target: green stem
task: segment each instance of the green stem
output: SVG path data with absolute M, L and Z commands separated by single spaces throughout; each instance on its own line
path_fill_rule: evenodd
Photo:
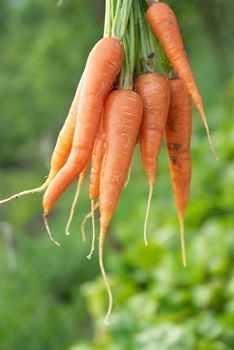
M 128 26 L 123 38 L 123 45 L 125 53 L 125 56 L 123 65 L 120 73 L 119 80 L 119 88 L 122 89 L 132 89 L 133 81 L 133 75 L 135 63 L 135 27 L 133 11 L 131 11 Z
M 144 73 L 151 72 L 155 71 L 156 63 L 156 59 L 155 40 L 150 29 L 145 17 L 145 8 L 143 0 L 139 0 L 135 2 L 135 15 L 137 19 L 138 23 L 139 31 L 139 57 L 140 63 L 137 68 L 138 70 L 138 74 Z
M 104 37 L 111 36 L 111 28 L 112 24 L 111 17 L 111 0 L 106 0 L 105 12 L 105 16 L 104 31 Z
M 117 0 L 116 10 L 115 11 L 115 15 L 112 27 L 112 36 L 122 41 L 125 32 L 127 27 L 130 13 L 133 0 Z

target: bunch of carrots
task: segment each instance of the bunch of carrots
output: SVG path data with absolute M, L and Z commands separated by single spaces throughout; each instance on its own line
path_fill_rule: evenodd
M 165 2 L 137 0 L 106 0 L 106 9 L 104 35 L 90 52 L 67 117 L 59 134 L 52 156 L 49 174 L 46 180 L 40 187 L 18 193 L 0 202 L 2 204 L 25 195 L 45 191 L 43 199 L 44 221 L 51 240 L 57 245 L 60 245 L 52 236 L 48 223 L 48 214 L 66 189 L 78 178 L 77 188 L 66 229 L 68 234 L 81 186 L 90 168 L 90 179 L 89 192 L 91 203 L 91 213 L 84 218 L 82 229 L 84 239 L 84 224 L 91 215 L 93 230 L 92 247 L 88 257 L 90 258 L 94 249 L 95 238 L 94 212 L 98 207 L 100 211 L 99 262 L 101 271 L 108 293 L 109 305 L 105 321 L 108 322 L 112 307 L 112 294 L 103 263 L 103 249 L 105 236 L 129 172 L 135 146 L 139 143 L 143 165 L 149 184 L 149 195 L 144 226 L 144 240 L 147 245 L 147 222 L 157 170 L 159 153 L 164 134 L 166 138 L 166 144 L 180 227 L 183 264 L 186 265 L 186 259 L 184 237 L 184 219 L 189 200 L 191 176 L 191 161 L 190 146 L 192 127 L 192 101 L 198 111 L 204 124 L 212 151 L 217 158 L 211 139 L 201 97 L 192 72 L 184 47 L 177 20 L 173 11 Z M 156 60 L 161 60 L 164 74 L 156 72 Z

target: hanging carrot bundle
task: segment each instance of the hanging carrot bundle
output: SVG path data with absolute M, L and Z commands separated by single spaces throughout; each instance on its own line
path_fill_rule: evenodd
M 109 298 L 109 304 L 105 320 L 107 324 L 112 308 L 112 294 L 104 265 L 104 240 L 113 215 L 115 211 L 130 168 L 135 146 L 139 141 L 142 161 L 149 185 L 149 193 L 144 225 L 144 240 L 147 245 L 147 227 L 149 212 L 158 165 L 158 159 L 164 132 L 166 136 L 166 144 L 179 221 L 183 264 L 186 265 L 184 230 L 184 219 L 189 200 L 191 177 L 191 155 L 190 148 L 192 125 L 192 100 L 198 110 L 205 126 L 211 148 L 217 158 L 212 143 L 201 97 L 185 52 L 176 17 L 168 5 L 159 1 L 148 0 L 149 7 L 146 12 L 148 23 L 145 18 L 145 0 L 106 0 L 106 8 L 104 37 L 94 46 L 87 60 L 85 70 L 78 87 L 67 118 L 57 140 L 51 161 L 51 166 L 48 178 L 40 187 L 18 193 L 0 202 L 2 204 L 21 196 L 46 190 L 43 200 L 44 218 L 45 226 L 52 241 L 57 245 L 60 244 L 53 239 L 48 223 L 48 214 L 63 193 L 79 175 L 77 187 L 66 228 L 68 234 L 81 187 L 83 183 L 90 163 L 91 163 L 89 194 L 91 202 L 91 212 L 84 217 L 81 227 L 83 241 L 85 239 L 84 224 L 91 215 L 93 229 L 91 250 L 87 257 L 91 258 L 95 244 L 95 230 L 94 213 L 98 206 L 100 211 L 99 264 Z M 151 28 L 163 47 L 159 50 L 165 60 L 163 67 L 166 68 L 167 77 L 155 71 L 155 40 Z

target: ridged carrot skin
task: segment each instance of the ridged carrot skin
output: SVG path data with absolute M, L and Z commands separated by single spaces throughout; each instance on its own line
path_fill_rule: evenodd
M 166 129 L 166 140 L 169 163 L 175 198 L 181 229 L 181 238 L 182 244 L 184 265 L 186 265 L 184 239 L 184 217 L 188 205 L 190 194 L 190 188 L 192 167 L 190 149 L 192 126 L 192 101 L 183 82 L 180 79 L 170 80 L 171 90 L 171 98 Z
M 143 103 L 143 116 L 139 134 L 140 147 L 143 165 L 150 185 L 154 185 L 158 162 L 158 158 L 167 119 L 170 97 L 170 84 L 164 76 L 156 73 L 148 73 L 140 76 L 135 83 L 135 91 L 141 96 Z
M 97 134 L 92 154 L 92 165 L 90 173 L 90 183 L 89 190 L 90 200 L 94 200 L 98 197 L 99 193 L 100 177 L 102 165 L 102 163 L 105 151 L 104 142 L 103 123 L 101 118 L 101 122 L 99 128 L 98 134 Z
M 71 152 L 66 163 L 50 184 L 45 194 L 43 202 L 45 216 L 66 189 L 82 171 L 90 158 L 95 140 L 103 109 L 104 102 L 107 95 L 111 89 L 113 83 L 121 68 L 123 57 L 123 48 L 120 42 L 116 38 L 105 37 L 98 42 L 93 49 L 90 54 L 87 61 L 79 105 L 75 131 L 72 148 Z
M 179 77 L 184 83 L 203 121 L 211 148 L 216 158 L 218 159 L 213 147 L 205 114 L 202 99 L 190 66 L 184 47 L 178 23 L 175 15 L 172 9 L 166 4 L 162 2 L 156 2 L 149 7 L 146 15 L 149 23 L 165 52 L 168 58 Z
M 134 149 L 142 118 L 143 106 L 142 100 L 138 94 L 130 90 L 116 90 L 111 92 L 106 101 L 105 105 L 103 121 L 104 123 L 104 129 L 106 153 L 103 163 L 100 185 L 100 210 L 101 216 L 100 223 L 102 228 L 106 230 L 109 224 L 119 198 L 120 193 L 125 181 L 131 161 Z

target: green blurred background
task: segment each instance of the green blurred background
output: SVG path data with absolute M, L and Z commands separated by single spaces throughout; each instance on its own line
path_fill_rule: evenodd
M 106 240 L 105 251 L 105 262 L 114 293 L 114 306 L 109 327 L 102 325 L 107 306 L 106 292 L 100 275 L 96 251 L 91 262 L 86 257 L 90 247 L 91 225 L 87 225 L 88 242 L 81 243 L 80 222 L 89 209 L 88 183 L 83 187 L 70 237 L 65 237 L 64 230 L 75 189 L 75 183 L 59 201 L 49 219 L 54 235 L 62 244 L 58 249 L 49 241 L 42 222 L 41 194 L 30 196 L 0 207 L 0 350 L 85 350 L 98 349 L 121 350 L 229 350 L 234 349 L 234 133 L 234 41 L 234 2 L 230 0 L 168 0 L 179 18 L 188 54 L 203 97 L 214 142 L 220 158 L 218 163 L 212 156 L 200 118 L 194 110 L 192 147 L 193 171 L 191 199 L 186 218 L 187 251 L 189 263 L 187 270 L 182 267 L 180 254 L 179 231 L 164 143 L 162 148 L 156 186 L 150 214 L 148 248 L 143 245 L 143 224 L 148 193 L 147 181 L 141 165 L 138 148 L 135 153 L 130 183 L 123 191 Z M 0 70 L 0 198 L 5 197 L 20 190 L 41 184 L 48 172 L 50 156 L 58 133 L 65 118 L 89 51 L 102 34 L 104 11 L 104 1 L 65 0 L 60 2 L 44 0 L 0 0 L 0 39 L 1 47 Z

